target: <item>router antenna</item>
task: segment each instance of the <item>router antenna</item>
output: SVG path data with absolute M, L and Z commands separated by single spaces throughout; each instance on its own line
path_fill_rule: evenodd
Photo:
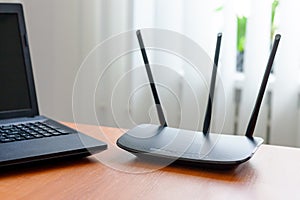
M 209 131 L 211 122 L 212 108 L 215 87 L 216 77 L 218 65 L 220 50 L 222 35 L 222 33 L 218 33 L 217 38 L 216 48 L 215 51 L 214 62 L 211 79 L 209 95 L 208 100 L 204 122 L 203 127 L 203 132 L 206 136 Z
M 138 40 L 140 48 L 143 58 L 147 73 L 151 88 L 153 96 L 155 102 L 158 115 L 159 119 L 161 125 L 165 127 L 167 126 L 167 124 L 163 111 L 156 88 L 152 73 L 150 67 L 150 66 L 146 52 L 143 41 L 142 37 L 141 32 L 140 30 L 137 30 L 136 33 Z
M 275 37 L 274 42 L 271 53 L 269 57 L 268 63 L 265 71 L 258 95 L 253 112 L 252 113 L 245 135 L 249 138 L 253 138 L 253 135 L 257 120 L 260 108 L 265 91 L 268 80 L 272 67 L 273 63 L 277 50 L 278 46 L 281 36 L 282 35 L 278 34 Z

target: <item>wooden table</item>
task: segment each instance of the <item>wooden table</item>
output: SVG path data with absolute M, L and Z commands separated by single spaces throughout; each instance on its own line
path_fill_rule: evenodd
M 91 156 L 87 158 L 72 160 L 40 164 L 36 165 L 7 169 L 0 171 L 0 199 L 131 199 L 212 199 L 216 200 L 221 199 L 249 199 L 253 200 L 260 199 L 300 199 L 300 149 L 266 145 L 262 145 L 251 160 L 233 170 L 227 171 L 220 171 L 208 170 L 185 166 L 173 165 L 162 168 L 147 168 L 137 161 L 133 161 L 127 166 L 122 169 L 121 165 L 109 164 L 112 160 L 101 163 L 97 156 Z M 82 131 L 98 137 L 97 134 L 100 130 L 113 142 L 109 144 L 109 148 L 114 148 L 113 141 L 123 132 L 118 129 L 84 125 L 77 127 Z M 103 155 L 100 160 L 104 158 L 108 159 L 104 152 L 97 155 Z M 115 153 L 107 151 L 108 156 Z M 74 124 L 69 123 L 68 125 L 74 127 Z M 144 171 L 139 169 L 150 169 Z

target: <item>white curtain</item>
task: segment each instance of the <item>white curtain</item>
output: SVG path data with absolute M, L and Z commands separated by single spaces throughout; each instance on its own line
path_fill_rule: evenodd
M 219 131 L 220 127 L 224 133 L 234 133 L 235 122 L 238 134 L 244 134 L 254 105 L 270 51 L 271 13 L 272 0 L 264 1 L 255 0 L 251 1 L 245 1 L 248 14 L 244 63 L 244 73 L 236 73 L 236 40 L 237 24 L 236 17 L 238 13 L 237 6 L 238 2 L 229 0 L 225 1 L 156 1 L 146 1 L 151 5 L 136 1 L 134 13 L 135 28 L 147 27 L 168 29 L 184 34 L 199 44 L 213 58 L 214 47 L 217 33 L 223 31 L 223 39 L 219 70 L 224 88 L 217 88 L 212 131 Z M 297 23 L 299 16 L 298 7 L 294 1 L 280 1 L 277 10 L 277 33 L 282 33 L 282 38 L 274 64 L 274 74 L 271 75 L 266 93 L 263 102 L 254 135 L 264 137 L 267 143 L 292 146 L 300 146 L 298 123 L 299 80 L 299 68 L 298 37 L 300 29 Z M 185 122 L 184 128 L 189 128 L 189 122 L 197 117 L 193 112 L 193 108 L 189 104 L 189 96 L 183 95 L 188 88 L 182 88 L 183 109 L 189 110 L 191 114 Z M 235 93 L 236 89 L 241 89 L 241 94 L 238 112 L 236 117 L 236 108 Z M 220 93 L 224 90 L 226 95 L 225 104 L 226 115 L 224 125 L 218 123 L 219 121 L 223 122 L 224 114 L 224 103 Z M 199 93 L 199 101 L 206 106 L 207 98 Z M 168 120 L 174 121 L 171 116 L 177 116 L 176 111 L 168 111 Z M 203 121 L 204 111 L 199 118 Z

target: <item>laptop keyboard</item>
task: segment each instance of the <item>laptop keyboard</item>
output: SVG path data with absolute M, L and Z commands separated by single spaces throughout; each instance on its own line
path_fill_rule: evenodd
M 65 135 L 71 133 L 70 131 L 56 127 L 52 125 L 41 122 L 33 122 L 35 123 L 16 124 L 14 125 L 0 126 L 0 143 L 4 143 L 17 141 L 33 139 L 56 136 Z

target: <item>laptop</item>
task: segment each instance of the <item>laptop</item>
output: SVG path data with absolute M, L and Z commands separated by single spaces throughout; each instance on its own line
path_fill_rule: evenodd
M 11 165 L 73 156 L 86 156 L 103 151 L 107 148 L 107 144 L 63 125 L 56 121 L 40 115 L 38 107 L 31 62 L 29 48 L 22 5 L 17 3 L 0 3 L 0 88 L 1 97 L 0 100 L 0 167 Z

